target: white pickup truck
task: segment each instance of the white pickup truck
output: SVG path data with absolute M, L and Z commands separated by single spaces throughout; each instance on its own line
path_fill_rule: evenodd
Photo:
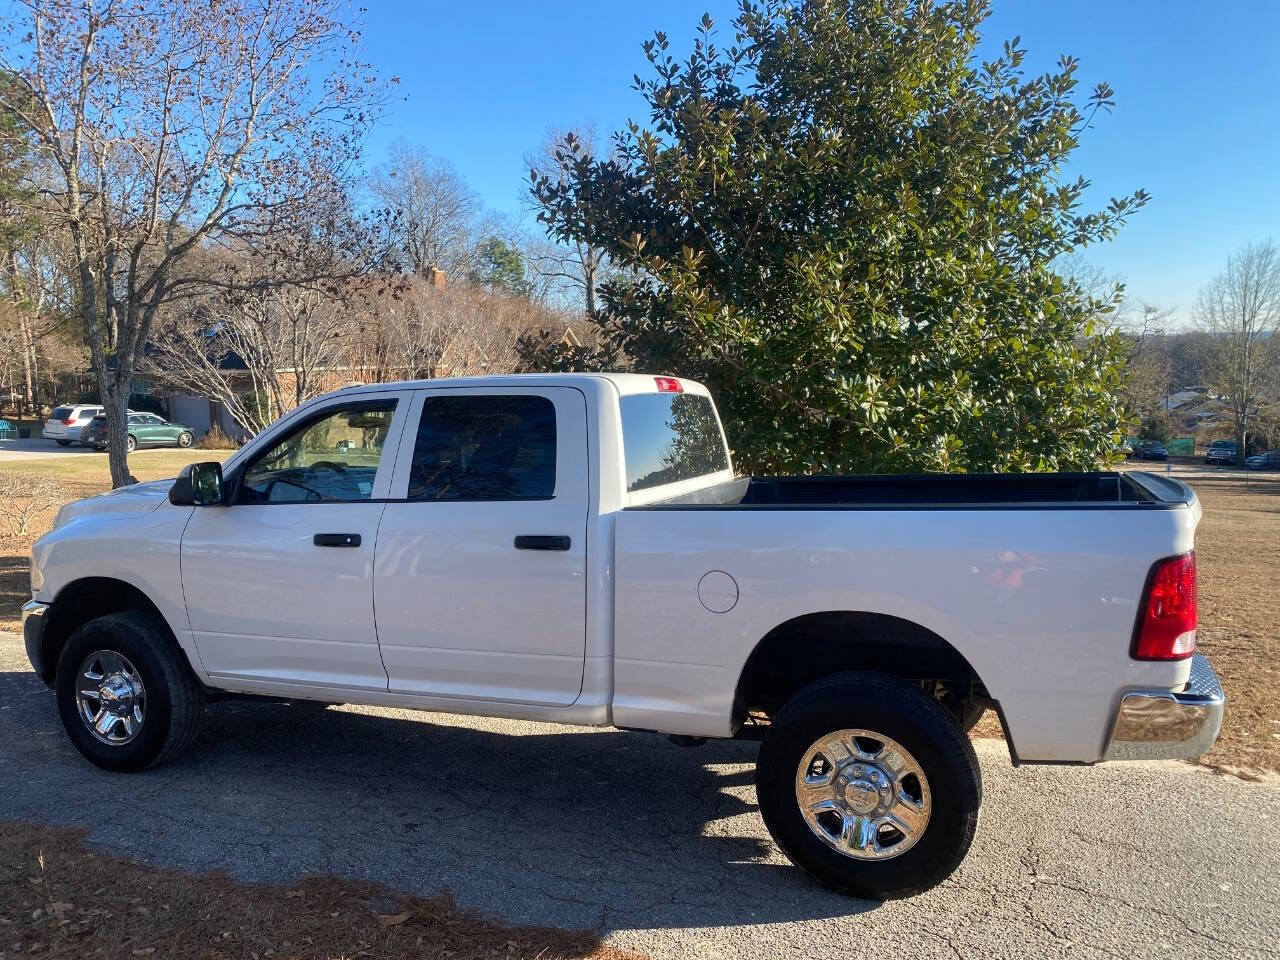
M 1172 479 L 1144 473 L 737 478 L 709 392 L 696 383 L 668 377 L 587 374 L 481 378 L 352 387 L 292 411 L 225 462 L 192 465 L 175 481 L 140 484 L 67 506 L 32 550 L 33 599 L 24 610 L 25 643 L 35 672 L 53 688 L 67 734 L 92 763 L 130 772 L 173 758 L 191 743 L 206 699 L 240 695 L 367 704 L 664 732 L 680 742 L 732 737 L 762 740 L 756 783 L 761 814 L 780 847 L 793 861 L 835 888 L 872 899 L 907 895 L 936 884 L 959 865 L 975 834 L 981 797 L 980 769 L 966 732 L 986 708 L 999 713 L 1014 763 L 1092 763 L 1107 759 L 1195 757 L 1216 739 L 1224 698 L 1208 661 L 1195 653 L 1196 600 L 1193 534 L 1202 511 L 1192 490 Z

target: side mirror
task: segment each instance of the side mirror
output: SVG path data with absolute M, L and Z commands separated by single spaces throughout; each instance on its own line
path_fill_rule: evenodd
M 208 506 L 221 505 L 225 502 L 221 464 L 215 461 L 192 464 L 184 467 L 169 492 L 169 499 L 172 504 L 183 506 Z

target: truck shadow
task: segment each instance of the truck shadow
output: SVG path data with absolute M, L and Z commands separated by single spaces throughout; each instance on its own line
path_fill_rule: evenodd
M 338 874 L 424 895 L 450 888 L 461 904 L 511 921 L 600 931 L 727 926 L 857 914 L 878 906 L 830 893 L 783 859 L 770 840 L 754 806 L 754 743 L 714 742 L 693 749 L 674 746 L 660 736 L 387 711 L 245 701 L 210 704 L 201 736 L 187 758 L 141 775 L 110 774 L 88 765 L 70 745 L 57 716 L 52 696 L 30 672 L 0 672 L 0 715 L 10 735 L 0 741 L 0 818 L 89 828 L 88 843 L 170 867 L 202 872 L 221 870 L 249 882 L 290 883 L 307 874 Z

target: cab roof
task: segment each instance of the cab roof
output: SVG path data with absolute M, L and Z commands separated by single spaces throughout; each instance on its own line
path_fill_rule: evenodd
M 673 381 L 678 384 L 681 392 L 708 395 L 709 391 L 701 384 L 690 379 L 648 374 L 606 372 L 602 373 L 543 373 L 509 374 L 372 383 L 352 385 L 325 395 L 329 397 L 392 389 L 423 389 L 437 387 L 508 386 L 571 386 L 585 382 L 609 382 L 620 395 L 672 392 L 669 387 L 659 387 L 659 381 Z

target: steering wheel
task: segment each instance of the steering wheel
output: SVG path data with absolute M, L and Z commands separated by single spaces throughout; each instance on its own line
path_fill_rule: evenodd
M 336 461 L 323 460 L 321 461 L 316 461 L 309 466 L 315 468 L 326 468 L 344 474 L 348 472 L 346 465 Z

